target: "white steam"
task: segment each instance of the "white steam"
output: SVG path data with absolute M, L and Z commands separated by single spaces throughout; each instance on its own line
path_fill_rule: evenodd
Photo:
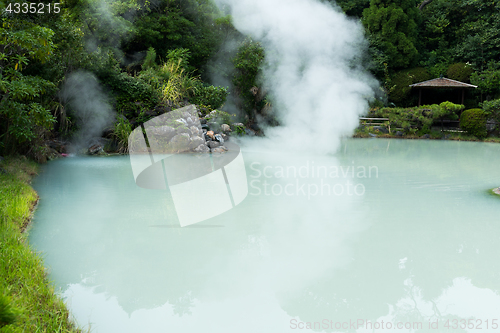
M 341 137 L 352 133 L 359 123 L 358 117 L 367 111 L 369 99 L 373 97 L 373 89 L 377 82 L 361 67 L 361 59 L 366 46 L 362 27 L 360 23 L 350 19 L 329 4 L 313 0 L 217 0 L 219 5 L 229 5 L 236 29 L 262 43 L 266 51 L 267 66 L 264 72 L 264 87 L 271 93 L 274 111 L 278 113 L 279 119 L 284 126 L 266 129 L 266 136 L 270 138 L 266 143 L 282 149 L 308 151 L 323 153 L 335 151 L 339 146 Z
M 78 149 L 88 144 L 90 139 L 101 136 L 104 129 L 113 123 L 115 114 L 112 108 L 107 101 L 106 96 L 102 91 L 97 78 L 92 74 L 86 72 L 78 71 L 68 75 L 61 91 L 61 98 L 64 103 L 69 106 L 72 111 L 72 115 L 75 120 L 78 127 L 78 131 L 73 138 L 73 143 Z

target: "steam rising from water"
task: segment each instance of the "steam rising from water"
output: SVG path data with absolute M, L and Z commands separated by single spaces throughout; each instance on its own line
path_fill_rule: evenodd
M 77 149 L 81 148 L 88 143 L 91 138 L 100 137 L 104 129 L 112 124 L 114 119 L 114 112 L 111 106 L 107 103 L 105 94 L 101 90 L 98 80 L 94 75 L 86 72 L 78 71 L 68 75 L 61 93 L 62 100 L 69 105 L 72 110 L 78 126 L 79 130 L 73 137 L 74 141 L 73 143 Z
M 264 72 L 264 84 L 272 96 L 274 108 L 284 126 L 267 129 L 266 136 L 270 138 L 265 144 L 288 150 L 311 151 L 322 153 L 335 151 L 339 146 L 341 137 L 352 133 L 359 123 L 358 117 L 367 111 L 369 99 L 373 97 L 373 89 L 376 85 L 375 80 L 361 67 L 361 59 L 366 45 L 361 24 L 348 18 L 329 4 L 313 0 L 217 0 L 219 5 L 230 5 L 234 26 L 241 32 L 261 42 L 265 46 L 267 66 Z

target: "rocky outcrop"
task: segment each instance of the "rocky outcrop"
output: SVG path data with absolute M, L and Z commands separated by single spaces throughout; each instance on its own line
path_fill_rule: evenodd
M 232 131 L 228 124 L 224 124 L 220 125 L 214 122 L 208 122 L 208 118 L 201 118 L 194 104 L 181 109 L 175 110 L 152 119 L 144 124 L 144 128 L 148 139 L 150 149 L 152 153 L 166 154 L 190 152 L 201 153 L 224 153 L 228 149 L 223 145 L 229 137 L 225 134 Z

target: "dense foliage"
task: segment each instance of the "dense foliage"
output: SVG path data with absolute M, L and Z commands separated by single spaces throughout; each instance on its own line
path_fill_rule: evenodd
M 157 115 L 188 103 L 195 103 L 210 111 L 223 108 L 228 97 L 232 113 L 236 113 L 248 126 L 258 119 L 273 118 L 271 105 L 259 80 L 265 61 L 265 51 L 260 44 L 239 34 L 234 27 L 230 17 L 217 8 L 212 0 L 159 0 L 154 2 L 130 0 L 68 0 L 61 2 L 60 13 L 28 14 L 6 11 L 14 1 L 0 1 L 0 154 L 23 153 L 42 161 L 50 151 L 45 142 L 52 137 L 69 137 L 81 127 L 77 110 L 62 93 L 70 75 L 79 71 L 93 74 L 106 99 L 101 102 L 118 115 L 111 128 L 119 132 L 107 137 L 123 143 L 124 129 L 133 128 Z M 479 88 L 467 92 L 465 103 L 468 107 L 490 107 L 486 112 L 495 120 L 495 113 L 488 102 L 500 98 L 500 2 L 487 0 L 328 0 L 340 10 L 363 23 L 370 46 L 371 71 L 379 79 L 386 94 L 385 106 L 410 107 L 417 104 L 418 97 L 408 85 L 441 76 L 473 84 Z M 223 86 L 214 86 L 210 80 L 217 76 L 217 82 L 225 82 Z M 445 94 L 436 99 L 456 101 Z M 227 42 L 235 47 L 222 47 Z
M 372 110 L 370 116 L 385 118 L 389 118 L 388 123 L 390 129 L 399 129 L 408 134 L 413 134 L 418 131 L 425 133 L 429 132 L 432 124 L 442 119 L 448 119 L 453 120 L 458 119 L 458 113 L 464 109 L 464 105 L 455 104 L 448 102 L 444 102 L 440 104 L 426 105 L 420 107 L 404 108 L 381 108 Z
M 466 131 L 470 134 L 475 136 L 478 138 L 482 138 L 486 137 L 487 133 L 486 125 L 487 119 L 487 113 L 480 109 L 470 109 L 463 112 L 460 119 L 460 127 Z

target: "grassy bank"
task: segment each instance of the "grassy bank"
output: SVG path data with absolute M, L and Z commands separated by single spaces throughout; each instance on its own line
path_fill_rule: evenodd
M 377 130 L 372 127 L 366 127 L 362 129 L 357 129 L 353 135 L 354 138 L 371 138 L 373 134 L 380 138 L 412 139 L 426 139 L 443 140 L 466 141 L 489 142 L 496 143 L 500 143 L 500 137 L 491 137 L 480 139 L 474 136 L 468 134 L 464 132 L 444 132 L 433 130 L 429 132 L 423 133 L 408 134 L 404 134 L 400 136 L 396 135 L 394 130 L 392 133 L 384 133 Z
M 6 171 L 0 170 L 0 332 L 80 332 L 69 319 L 69 313 L 61 299 L 54 294 L 54 288 L 48 281 L 41 256 L 35 252 L 28 243 L 26 229 L 28 225 L 32 211 L 39 197 L 29 184 L 32 177 L 37 173 L 37 164 L 22 158 L 10 158 L 0 163 L 0 167 Z

